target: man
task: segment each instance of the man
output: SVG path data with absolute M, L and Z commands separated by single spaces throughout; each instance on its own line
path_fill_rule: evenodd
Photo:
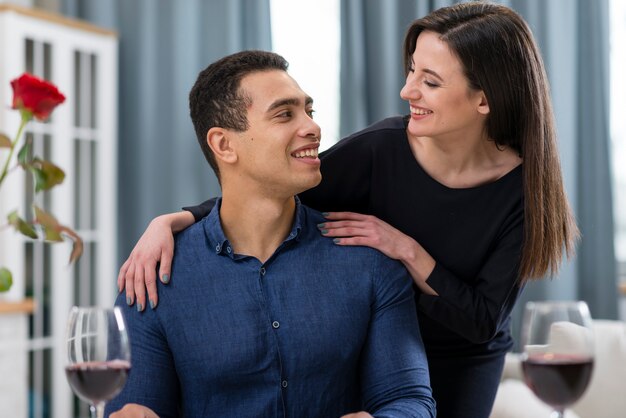
M 139 312 L 129 308 L 121 294 L 116 303 L 125 310 L 132 347 L 133 368 L 123 392 L 106 407 L 110 413 L 129 403 L 111 418 L 158 417 L 339 417 L 345 414 L 356 417 L 435 417 L 435 408 L 429 384 L 427 364 L 417 322 L 410 278 L 402 265 L 367 247 L 339 247 L 320 235 L 317 225 L 325 220 L 321 214 L 301 205 L 295 195 L 320 183 L 318 151 L 321 129 L 312 119 L 312 100 L 286 72 L 287 62 L 277 54 L 260 51 L 245 51 L 222 58 L 201 72 L 190 94 L 190 112 L 201 148 L 220 181 L 223 196 L 206 218 L 177 235 L 172 271 L 178 280 L 161 289 L 159 309 Z

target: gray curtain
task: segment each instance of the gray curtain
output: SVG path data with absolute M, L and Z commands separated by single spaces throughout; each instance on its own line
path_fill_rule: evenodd
M 583 237 L 574 260 L 565 261 L 558 277 L 528 284 L 514 314 L 514 325 L 517 330 L 521 310 L 526 301 L 546 299 L 580 299 L 588 302 L 594 318 L 617 318 L 617 287 L 609 153 L 608 38 L 608 0 L 589 1 L 585 0 L 511 0 L 500 2 L 516 10 L 527 20 L 533 31 L 543 54 L 551 84 L 558 131 L 562 165 L 567 192 L 576 214 Z M 430 11 L 460 1 L 406 0 L 342 0 L 341 98 L 346 99 L 341 102 L 341 134 L 347 135 L 387 116 L 407 113 L 407 106 L 398 96 L 404 81 L 401 52 L 403 36 L 410 23 Z
M 218 183 L 199 148 L 188 112 L 187 95 L 198 73 L 211 62 L 227 54 L 246 49 L 271 49 L 270 16 L 269 0 L 64 0 L 61 5 L 63 14 L 88 20 L 101 26 L 115 29 L 119 35 L 119 183 L 119 256 L 120 264 L 128 255 L 150 220 L 157 215 L 177 210 L 184 204 L 192 204 L 220 194 Z

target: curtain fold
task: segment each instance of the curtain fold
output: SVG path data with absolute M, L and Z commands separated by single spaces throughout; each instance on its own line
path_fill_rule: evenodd
M 575 258 L 565 262 L 558 277 L 528 284 L 514 312 L 514 327 L 518 328 L 522 308 L 526 301 L 548 299 L 580 299 L 588 302 L 594 318 L 617 319 L 617 286 L 609 152 L 608 39 L 608 0 L 589 1 L 585 0 L 505 0 L 498 2 L 513 8 L 527 20 L 541 49 L 551 84 L 565 186 L 582 232 L 582 239 Z M 460 2 L 448 0 L 401 1 L 342 0 L 341 100 L 341 134 L 345 136 L 387 116 L 407 113 L 407 106 L 398 96 L 404 81 L 401 51 L 404 34 L 410 22 L 437 8 Z
M 119 205 L 119 262 L 124 261 L 150 220 L 157 215 L 180 209 L 181 205 L 194 203 L 220 194 L 218 182 L 200 150 L 188 112 L 188 94 L 198 73 L 210 63 L 223 56 L 244 49 L 271 49 L 270 12 L 269 0 L 186 0 L 182 1 L 160 0 L 63 0 L 61 4 L 62 12 L 66 15 L 83 19 L 118 31 L 120 43 L 119 76 Z

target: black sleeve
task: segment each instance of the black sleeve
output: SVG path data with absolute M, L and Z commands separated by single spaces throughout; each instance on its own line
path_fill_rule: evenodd
M 491 340 L 501 329 L 503 325 L 508 324 L 508 318 L 519 296 L 521 289 L 518 277 L 523 241 L 523 211 L 521 208 L 512 214 L 493 249 L 489 253 L 477 276 L 474 284 L 469 284 L 438 263 L 426 282 L 431 287 L 437 292 L 439 296 L 420 294 L 418 303 L 421 311 L 458 334 L 475 343 L 481 343 Z
M 216 202 L 217 198 L 212 198 L 195 206 L 186 206 L 181 209 L 191 212 L 194 217 L 196 223 L 197 222 L 209 214 Z

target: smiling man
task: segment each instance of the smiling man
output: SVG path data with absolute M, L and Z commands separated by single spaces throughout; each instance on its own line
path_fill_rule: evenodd
M 207 217 L 177 235 L 172 271 L 178 280 L 160 289 L 159 310 L 131 309 L 121 293 L 116 304 L 124 309 L 132 346 L 133 370 L 122 393 L 106 407 L 112 418 L 145 417 L 342 417 L 435 417 L 435 407 L 430 388 L 427 364 L 416 316 L 411 280 L 403 266 L 375 250 L 363 247 L 340 247 L 320 235 L 317 225 L 325 221 L 321 214 L 300 204 L 296 195 L 320 183 L 320 160 L 316 157 L 321 135 L 319 126 L 312 120 L 312 100 L 287 73 L 287 62 L 277 54 L 260 51 L 245 51 L 222 58 L 201 72 L 190 94 L 190 113 L 204 155 L 220 180 L 223 195 Z

